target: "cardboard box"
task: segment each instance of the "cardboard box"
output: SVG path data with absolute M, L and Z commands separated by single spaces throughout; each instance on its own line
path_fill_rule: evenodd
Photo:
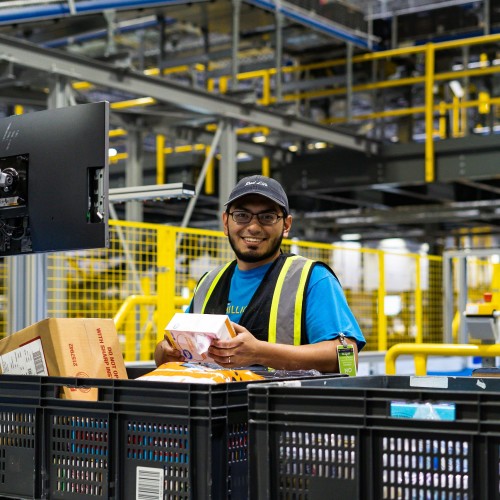
M 236 336 L 235 332 L 227 315 L 197 314 L 176 313 L 166 327 L 165 331 L 171 345 L 183 353 L 187 361 L 196 362 L 204 362 L 209 363 L 214 361 L 207 353 L 209 346 L 213 339 L 226 340 Z
M 104 378 L 127 379 L 127 374 L 115 326 L 112 319 L 64 318 L 51 318 L 43 320 L 0 340 L 0 368 L 2 373 L 11 374 L 44 375 L 69 377 Z M 97 388 L 81 387 L 76 388 L 64 387 L 61 396 L 66 399 L 97 400 Z

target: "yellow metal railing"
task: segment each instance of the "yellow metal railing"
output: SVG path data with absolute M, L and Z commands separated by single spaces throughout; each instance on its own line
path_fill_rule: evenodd
M 181 312 L 189 302 L 197 282 L 204 272 L 233 259 L 234 255 L 223 232 L 112 220 L 110 224 L 110 248 L 49 254 L 47 274 L 47 311 L 49 317 L 79 317 L 114 318 L 127 361 L 142 359 L 151 359 L 157 340 L 163 336 L 163 330 L 175 312 Z M 287 239 L 283 241 L 283 250 L 325 262 L 336 272 L 351 308 L 367 340 L 366 351 L 385 351 L 395 345 L 403 343 L 443 343 L 443 282 L 441 257 L 350 246 Z M 494 264 L 485 259 L 472 259 L 468 262 L 469 294 L 470 300 L 480 300 L 485 291 L 491 291 Z M 0 337 L 8 331 L 10 269 L 8 256 L 0 261 Z
M 387 351 L 385 359 L 386 375 L 396 375 L 396 361 L 399 356 L 405 355 L 409 355 L 413 356 L 415 365 L 415 375 L 425 375 L 427 372 L 427 360 L 428 356 L 462 356 L 466 357 L 470 356 L 493 357 L 500 356 L 500 344 L 485 345 L 463 344 L 416 344 L 402 343 L 393 346 Z
M 435 138 L 446 138 L 447 132 L 445 124 L 444 113 L 450 111 L 450 129 L 452 138 L 465 136 L 467 119 L 465 111 L 471 108 L 477 108 L 479 115 L 485 116 L 495 106 L 500 105 L 500 97 L 491 96 L 487 91 L 478 92 L 477 98 L 453 97 L 451 102 L 435 102 L 435 85 L 446 82 L 491 76 L 500 73 L 500 65 L 489 62 L 485 53 L 478 67 L 435 73 L 436 52 L 449 51 L 466 47 L 496 44 L 500 41 L 500 35 L 496 34 L 446 42 L 431 43 L 421 46 L 407 47 L 358 55 L 348 60 L 344 58 L 318 63 L 282 67 L 279 72 L 292 78 L 315 71 L 333 71 L 340 66 L 356 65 L 378 61 L 389 61 L 393 58 L 420 56 L 424 58 L 424 69 L 423 74 L 400 78 L 388 78 L 384 81 L 356 84 L 349 86 L 331 85 L 306 91 L 294 91 L 281 97 L 284 102 L 290 102 L 319 99 L 327 97 L 343 96 L 354 93 L 373 92 L 411 86 L 423 86 L 425 98 L 423 105 L 404 108 L 389 109 L 356 115 L 326 117 L 323 121 L 328 124 L 343 123 L 350 121 L 369 121 L 408 116 L 423 115 L 425 124 L 425 181 L 430 182 L 435 180 L 434 143 Z M 270 68 L 241 73 L 236 76 L 238 82 L 248 82 L 260 90 L 261 97 L 256 100 L 260 105 L 268 106 L 276 103 L 277 97 L 273 96 L 273 79 L 278 73 L 277 68 Z M 232 74 L 207 79 L 207 90 L 223 94 L 227 92 Z M 111 107 L 115 109 L 154 105 L 156 101 L 147 96 L 134 99 L 112 103 Z M 181 148 L 167 148 L 161 140 L 157 145 L 158 151 L 157 155 L 158 171 L 165 167 L 163 155 L 172 152 L 182 152 Z M 188 70 L 188 66 L 167 69 L 164 74 L 184 73 Z M 127 153 L 120 153 L 110 159 L 113 163 L 127 158 Z M 80 89 L 90 88 L 85 82 L 74 82 L 73 87 Z M 144 71 L 149 75 L 159 75 L 159 69 L 154 68 Z M 121 131 L 112 131 L 110 137 L 121 137 Z M 205 65 L 196 65 L 194 69 L 198 71 L 205 71 Z M 194 145 L 187 148 L 198 146 L 203 150 L 207 145 Z M 439 122 L 435 127 L 436 116 Z

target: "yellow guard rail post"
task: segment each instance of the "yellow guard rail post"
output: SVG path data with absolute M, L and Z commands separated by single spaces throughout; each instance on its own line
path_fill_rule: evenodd
M 470 356 L 493 357 L 500 356 L 500 344 L 483 345 L 465 344 L 425 344 L 401 343 L 393 346 L 388 350 L 385 357 L 386 371 L 387 375 L 396 375 L 396 359 L 402 355 L 412 355 L 414 358 L 416 375 L 426 375 L 427 371 L 427 356 Z

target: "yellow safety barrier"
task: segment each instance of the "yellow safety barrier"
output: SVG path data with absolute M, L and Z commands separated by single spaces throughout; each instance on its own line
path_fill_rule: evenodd
M 118 329 L 123 326 L 128 315 L 131 311 L 134 308 L 138 305 L 148 305 L 157 306 L 158 301 L 156 296 L 145 296 L 131 295 L 125 299 L 121 306 L 114 317 L 114 321 L 117 328 Z
M 124 340 L 124 354 L 125 360 L 129 361 L 137 359 L 136 352 L 136 342 L 140 343 L 139 354 L 139 360 L 151 360 L 151 349 L 158 340 L 154 325 L 156 321 L 156 309 L 158 306 L 158 297 L 150 295 L 130 295 L 124 301 L 117 312 L 114 317 L 114 322 L 117 330 L 125 331 Z M 173 301 L 175 308 L 180 308 L 189 304 L 189 299 L 179 297 L 175 297 Z M 143 326 L 137 331 L 133 314 L 138 306 L 146 306 L 139 309 L 140 324 Z M 155 308 L 152 312 L 147 310 L 147 306 Z
M 190 301 L 196 284 L 203 273 L 234 258 L 231 248 L 223 232 L 146 223 L 111 220 L 110 225 L 110 248 L 84 251 L 53 253 L 47 256 L 47 317 L 77 317 L 114 318 L 126 361 L 151 359 L 157 341 L 163 337 L 163 330 L 175 312 L 180 312 Z M 403 343 L 438 343 L 443 341 L 443 265 L 441 257 L 422 254 L 394 252 L 378 249 L 287 239 L 282 242 L 283 250 L 325 262 L 335 270 L 351 308 L 367 340 L 365 351 L 386 351 L 392 346 Z M 493 291 L 495 264 L 485 257 L 467 260 L 467 296 L 470 301 L 481 301 L 485 291 Z M 9 257 L 0 260 L 0 338 L 9 332 L 12 268 Z M 455 277 L 452 288 L 457 293 L 458 282 Z
M 421 344 L 401 343 L 393 346 L 388 350 L 385 357 L 386 371 L 387 375 L 396 375 L 396 359 L 402 355 L 412 355 L 414 358 L 416 375 L 426 375 L 427 371 L 427 356 L 470 356 L 493 357 L 500 356 L 500 344 L 485 345 L 463 344 Z

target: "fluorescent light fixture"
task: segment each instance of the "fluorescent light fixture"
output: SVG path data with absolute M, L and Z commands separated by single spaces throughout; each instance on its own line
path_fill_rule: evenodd
M 479 134 L 489 134 L 491 130 L 489 126 L 476 125 L 478 126 L 474 127 L 473 132 Z M 492 130 L 495 134 L 500 132 L 500 125 L 494 125 Z
M 402 301 L 400 295 L 386 295 L 384 298 L 384 314 L 387 316 L 397 316 L 401 312 L 402 308 Z
M 379 246 L 382 248 L 387 249 L 405 249 L 406 247 L 406 243 L 404 239 L 398 238 L 387 238 L 382 240 L 381 241 Z
M 468 64 L 468 67 L 471 69 L 480 68 L 489 66 L 489 61 L 476 61 Z
M 258 143 L 265 143 L 267 141 L 267 137 L 264 135 L 257 135 L 259 136 L 254 136 L 252 139 L 253 142 Z
M 324 142 L 316 142 L 314 145 L 315 149 L 323 149 L 327 147 L 327 144 Z
M 464 90 L 461 84 L 458 80 L 453 80 L 449 82 L 449 85 L 455 97 L 460 98 L 460 99 L 464 97 Z
M 251 159 L 251 156 L 248 154 L 244 152 L 238 152 L 237 155 L 237 160 L 242 161 L 246 161 Z
M 292 145 L 288 147 L 288 149 L 290 152 L 294 152 L 298 151 L 298 146 L 296 145 Z
M 357 233 L 348 233 L 341 235 L 341 240 L 344 241 L 357 241 L 361 239 L 361 234 Z

